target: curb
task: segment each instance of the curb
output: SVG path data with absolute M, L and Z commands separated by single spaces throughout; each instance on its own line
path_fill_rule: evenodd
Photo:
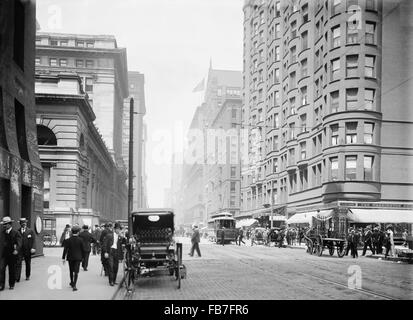
M 384 256 L 370 255 L 365 257 L 378 260 L 387 261 L 399 263 L 413 264 L 413 259 L 405 258 L 394 257 L 384 258 Z

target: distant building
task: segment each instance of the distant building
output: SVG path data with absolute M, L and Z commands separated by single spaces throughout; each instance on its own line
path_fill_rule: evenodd
M 242 214 L 268 221 L 272 215 L 288 218 L 296 213 L 314 213 L 318 210 L 352 209 L 361 220 L 384 221 L 401 214 L 397 209 L 413 209 L 413 165 L 411 160 L 413 145 L 413 122 L 413 114 L 409 105 L 413 100 L 413 86 L 411 82 L 413 30 L 413 3 L 406 0 L 312 1 L 282 0 L 256 1 L 244 1 L 244 78 L 242 118 L 243 126 L 249 127 L 249 162 L 244 164 L 242 172 Z M 386 210 L 388 218 L 379 218 L 380 210 Z M 375 208 L 369 211 L 362 208 Z M 377 213 L 377 219 L 372 218 Z
M 144 75 L 138 72 L 130 71 L 128 72 L 129 94 L 128 98 L 124 101 L 123 115 L 122 142 L 123 158 L 127 167 L 129 166 L 129 150 L 130 128 L 130 101 L 132 97 L 134 100 L 134 112 L 133 149 L 133 170 L 134 174 L 133 183 L 133 210 L 147 207 L 146 192 L 145 158 L 146 138 L 146 126 L 143 120 L 146 111 L 144 85 Z
M 35 34 L 36 30 L 35 1 L 4 0 L 0 2 L 0 123 L 0 219 L 9 215 L 14 221 L 14 227 L 19 227 L 18 220 L 23 217 L 29 220 L 29 226 L 34 230 L 37 237 L 36 242 L 37 254 L 42 254 L 43 242 L 41 238 L 43 210 L 42 202 L 43 174 L 39 159 L 36 134 L 34 95 L 35 57 Z
M 240 208 L 240 156 L 239 152 L 240 142 L 241 97 L 242 77 L 241 71 L 223 70 L 215 70 L 210 65 L 205 91 L 204 103 L 196 109 L 188 134 L 188 145 L 185 153 L 184 160 L 181 192 L 183 196 L 182 202 L 183 223 L 202 223 L 206 224 L 212 213 L 228 211 L 237 216 Z
M 72 225 L 76 223 L 92 226 L 103 222 L 127 219 L 127 197 L 126 176 L 124 172 L 116 169 L 116 164 L 113 159 L 94 123 L 96 117 L 89 102 L 88 95 L 83 91 L 81 79 L 77 74 L 62 73 L 54 75 L 37 75 L 36 80 L 36 109 L 37 129 L 40 157 L 44 172 L 44 199 L 43 203 L 45 222 L 59 237 L 66 224 Z

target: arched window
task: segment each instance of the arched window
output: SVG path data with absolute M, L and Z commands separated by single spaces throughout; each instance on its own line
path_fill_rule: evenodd
M 57 139 L 55 135 L 52 130 L 47 127 L 43 125 L 37 125 L 37 129 L 38 145 L 42 145 L 55 146 L 57 145 Z

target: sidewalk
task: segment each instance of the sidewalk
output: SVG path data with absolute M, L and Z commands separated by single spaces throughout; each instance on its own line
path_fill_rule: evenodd
M 56 248 L 44 248 L 44 257 L 37 257 L 32 259 L 32 272 L 30 281 L 25 281 L 25 266 L 23 261 L 22 272 L 22 276 L 20 282 L 15 284 L 14 290 L 9 290 L 8 285 L 8 271 L 6 270 L 6 285 L 4 291 L 0 291 L 0 300 L 110 300 L 118 286 L 110 287 L 107 277 L 101 276 L 101 269 L 100 256 L 90 256 L 88 270 L 86 273 L 81 267 L 77 285 L 78 291 L 74 292 L 70 286 L 69 269 L 68 263 L 62 264 L 61 256 L 63 248 L 58 247 Z M 119 264 L 119 269 L 117 278 L 117 282 L 121 281 L 123 273 L 122 264 Z

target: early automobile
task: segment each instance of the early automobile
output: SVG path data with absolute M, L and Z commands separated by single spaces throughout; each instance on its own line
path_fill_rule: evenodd
M 186 278 L 186 269 L 182 262 L 182 243 L 176 243 L 174 239 L 174 213 L 172 209 L 143 209 L 132 213 L 132 232 L 130 236 L 125 250 L 124 269 L 124 284 L 128 290 L 132 290 L 139 277 L 147 275 L 156 269 L 157 271 L 164 270 L 176 278 L 178 288 L 181 288 L 181 279 Z

